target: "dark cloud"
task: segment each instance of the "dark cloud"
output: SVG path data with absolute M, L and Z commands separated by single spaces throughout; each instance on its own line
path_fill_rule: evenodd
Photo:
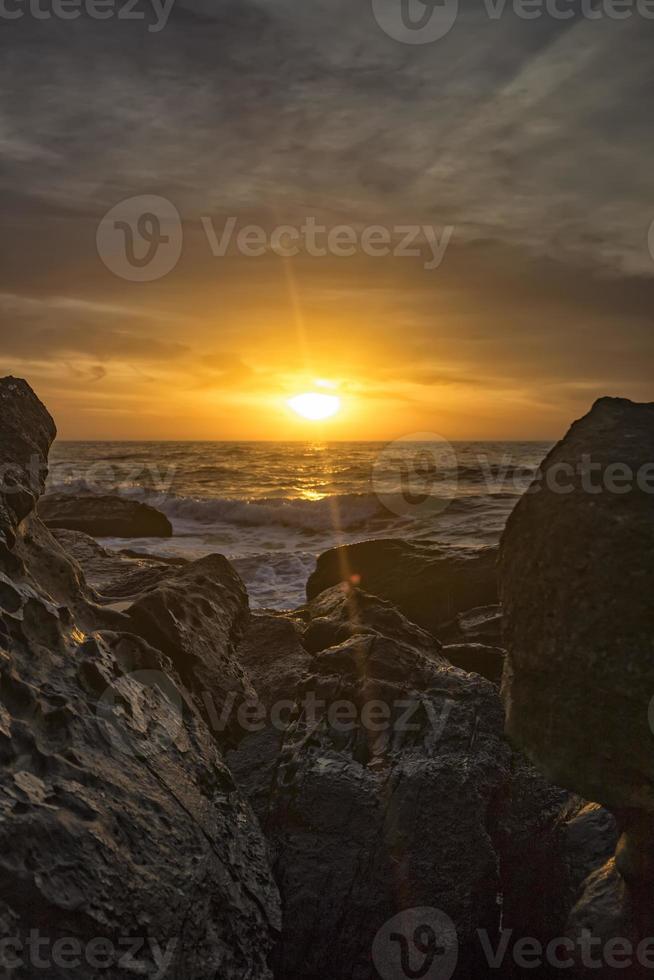
M 367 375 L 369 398 L 398 385 L 528 390 L 535 403 L 561 398 L 569 408 L 605 392 L 645 397 L 650 389 L 654 266 L 646 241 L 654 210 L 650 161 L 654 145 L 650 116 L 653 21 L 519 20 L 509 13 L 495 22 L 484 16 L 482 2 L 464 0 L 453 31 L 434 45 L 405 46 L 387 37 L 374 20 L 370 0 L 177 0 L 166 28 L 151 34 L 151 5 L 143 1 L 144 22 L 24 19 L 2 23 L 0 83 L 0 335 L 2 363 L 44 373 L 50 361 L 98 392 L 115 377 L 110 365 L 130 363 L 137 383 L 151 386 L 174 373 L 182 386 L 206 391 L 278 385 L 282 362 L 298 372 L 328 362 L 345 376 Z M 428 274 L 417 261 L 369 259 L 214 259 L 201 232 L 201 215 L 220 220 L 232 215 L 269 226 L 316 215 L 329 223 L 432 223 L 456 226 L 443 267 Z M 178 269 L 158 283 L 132 284 L 114 277 L 98 258 L 94 238 L 99 218 L 123 197 L 161 193 L 175 203 L 184 221 L 185 249 Z

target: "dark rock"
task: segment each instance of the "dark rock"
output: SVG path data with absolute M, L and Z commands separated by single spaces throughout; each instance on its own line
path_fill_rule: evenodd
M 186 687 L 194 696 L 210 727 L 217 731 L 217 719 L 223 714 L 228 698 L 235 708 L 243 700 L 255 694 L 246 672 L 236 655 L 236 647 L 243 635 L 249 618 L 248 597 L 243 583 L 229 562 L 222 555 L 212 554 L 172 572 L 140 596 L 125 611 L 129 629 L 169 656 Z
M 171 537 L 173 527 L 166 516 L 149 505 L 136 501 L 115 496 L 90 495 L 81 497 L 62 494 L 48 494 L 39 501 L 38 515 L 48 527 L 82 532 L 97 537 Z
M 568 884 L 570 890 L 568 908 L 576 902 L 583 884 L 588 877 L 606 865 L 613 858 L 619 834 L 615 817 L 606 809 L 595 803 L 588 803 L 582 800 L 573 800 L 569 811 L 563 815 L 562 822 L 566 836 L 565 845 L 565 853 L 569 871 Z
M 80 565 L 87 583 L 93 587 L 101 599 L 112 600 L 132 598 L 157 584 L 177 568 L 186 564 L 185 559 L 166 559 L 123 551 L 119 552 L 104 548 L 91 536 L 78 531 L 55 529 L 53 535 L 68 555 Z
M 390 601 L 410 620 L 424 629 L 435 632 L 459 613 L 474 607 L 497 602 L 496 564 L 497 552 L 493 547 L 471 552 L 464 549 L 446 550 L 397 539 L 377 539 L 331 549 L 319 556 L 316 568 L 307 584 L 307 594 L 309 601 L 326 589 L 343 582 L 359 586 L 365 591 Z
M 647 712 L 654 692 L 654 602 L 654 494 L 635 487 L 627 493 L 610 492 L 604 484 L 608 466 L 625 463 L 635 472 L 654 461 L 654 405 L 638 405 L 622 399 L 600 399 L 586 417 L 575 423 L 542 464 L 543 477 L 522 497 L 509 519 L 501 544 L 501 579 L 509 660 L 504 684 L 508 732 L 537 762 L 549 778 L 609 807 L 654 810 L 654 741 Z M 598 469 L 591 480 L 600 492 L 585 490 L 580 472 L 585 457 Z M 557 483 L 569 484 L 570 492 L 557 492 Z
M 16 566 L 7 551 L 14 545 L 16 527 L 34 508 L 37 497 L 43 490 L 47 473 L 47 457 L 49 448 L 56 435 L 56 428 L 53 419 L 24 380 L 11 377 L 0 379 L 0 421 L 2 437 L 0 441 L 0 546 L 6 563 Z
M 505 653 L 501 648 L 489 646 L 479 643 L 445 644 L 441 649 L 442 656 L 455 666 L 469 672 L 476 672 L 499 686 L 502 678 L 505 657 Z
M 585 881 L 582 898 L 571 914 L 570 931 L 589 927 L 601 945 L 616 936 L 641 939 L 651 934 L 650 896 L 654 881 L 654 765 L 651 701 L 654 690 L 654 604 L 651 599 L 654 583 L 654 404 L 639 405 L 623 399 L 603 398 L 556 445 L 543 462 L 540 475 L 512 512 L 501 542 L 501 585 L 508 656 L 503 682 L 508 732 L 551 779 L 614 811 L 620 834 L 615 856 Z
M 353 636 L 368 634 L 379 634 L 405 642 L 409 642 L 413 648 L 429 655 L 438 653 L 441 645 L 433 636 L 411 622 L 390 602 L 365 592 L 359 588 L 345 584 L 340 584 L 322 592 L 307 605 L 308 624 L 303 636 L 304 645 L 311 653 L 317 653 L 330 646 L 336 645 Z
M 247 734 L 228 758 L 230 769 L 248 794 L 268 836 L 285 912 L 282 939 L 274 959 L 275 974 L 285 980 L 377 980 L 379 975 L 370 956 L 376 930 L 402 909 L 423 906 L 438 907 L 455 921 L 461 947 L 456 978 L 489 975 L 475 929 L 486 928 L 495 943 L 501 910 L 497 902 L 509 870 L 515 839 L 522 841 L 514 866 L 523 902 L 512 904 L 508 928 L 535 927 L 536 915 L 527 919 L 525 899 L 535 880 L 532 872 L 550 874 L 555 860 L 564 869 L 556 820 L 567 794 L 550 786 L 524 762 L 517 776 L 516 762 L 503 738 L 503 715 L 498 693 L 485 679 L 453 668 L 439 655 L 437 642 L 384 602 L 359 591 L 336 588 L 322 594 L 307 607 L 324 626 L 324 638 L 338 637 L 341 625 L 356 621 L 357 629 L 342 642 L 310 654 L 300 646 L 295 625 L 278 626 L 264 616 L 239 651 L 266 708 L 266 720 L 258 730 Z M 374 702 L 384 716 L 369 713 Z M 555 925 L 562 929 L 562 909 Z
M 268 954 L 280 927 L 279 896 L 270 874 L 266 844 L 251 809 L 237 789 L 212 734 L 167 654 L 133 632 L 107 628 L 108 621 L 125 624 L 125 616 L 95 606 L 81 570 L 34 515 L 5 502 L 5 491 L 0 496 L 0 532 L 6 541 L 0 564 L 0 936 L 26 943 L 34 929 L 49 941 L 49 952 L 59 939 L 75 940 L 85 951 L 92 940 L 108 940 L 117 954 L 101 975 L 118 980 L 129 974 L 156 975 L 155 952 L 170 954 L 167 975 L 199 980 L 218 975 L 229 980 L 269 980 Z M 36 454 L 35 465 L 43 468 L 53 431 L 47 414 L 24 384 L 12 380 L 1 382 L 0 446 L 5 450 L 4 423 L 8 420 L 9 441 L 18 464 L 15 480 L 32 492 L 24 462 Z M 95 980 L 99 971 L 83 954 L 73 966 L 69 957 L 49 961 L 46 973 L 51 980 Z M 130 938 L 142 940 L 133 968 L 116 964 Z M 32 980 L 37 970 L 27 954 L 12 975 L 18 980 Z M 230 597 L 218 625 L 234 621 Z M 207 631 L 197 608 L 199 632 Z M 193 594 L 193 576 L 185 582 Z
M 457 615 L 454 620 L 437 632 L 443 643 L 479 643 L 492 646 L 502 646 L 502 614 L 500 605 L 490 605 L 467 610 Z

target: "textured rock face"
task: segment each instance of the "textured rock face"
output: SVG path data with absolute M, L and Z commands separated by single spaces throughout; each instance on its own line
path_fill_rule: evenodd
M 442 656 L 455 666 L 469 672 L 476 672 L 499 686 L 502 678 L 505 656 L 505 652 L 500 648 L 478 643 L 463 643 L 461 644 L 447 644 L 441 648 Z
M 578 881 L 587 872 L 568 922 L 568 932 L 575 942 L 576 975 L 621 976 L 626 960 L 607 962 L 615 941 L 630 944 L 629 976 L 650 976 L 652 965 L 643 966 L 635 951 L 654 934 L 651 896 L 654 885 L 654 747 L 652 703 L 654 680 L 654 404 L 638 405 L 622 399 L 600 399 L 549 454 L 542 467 L 542 477 L 520 501 L 508 522 L 501 544 L 501 580 L 508 658 L 503 680 L 508 733 L 539 765 L 549 778 L 607 806 L 616 816 L 617 828 L 607 825 L 602 811 L 590 811 L 577 821 L 576 838 L 588 836 L 589 825 L 597 846 L 581 848 L 591 858 L 572 870 Z M 580 939 L 591 936 L 597 955 L 582 954 Z M 615 858 L 609 855 L 618 833 Z
M 395 539 L 381 539 L 362 542 L 329 550 L 321 555 L 307 585 L 307 594 L 309 601 L 326 589 L 341 582 L 352 582 L 367 592 L 391 601 L 409 620 L 434 633 L 461 611 L 497 602 L 496 549 L 490 548 L 475 552 L 444 553 L 435 548 Z
M 2 437 L 0 441 L 0 545 L 11 547 L 14 543 L 16 526 L 34 508 L 38 494 L 42 492 L 47 474 L 47 453 L 56 433 L 54 421 L 36 397 L 25 381 L 11 377 L 0 379 L 0 422 Z
M 654 406 L 602 398 L 570 431 L 543 461 L 543 479 L 522 497 L 510 518 L 501 543 L 501 584 L 509 662 L 504 681 L 508 733 L 526 750 L 552 780 L 608 807 L 654 811 L 654 739 L 647 714 L 654 689 Z M 634 475 L 649 466 L 649 493 L 639 487 Z M 626 493 L 624 473 L 615 466 L 629 467 L 634 476 Z M 591 478 L 582 474 L 592 465 Z
M 246 673 L 236 655 L 235 648 L 243 633 L 249 617 L 248 599 L 244 585 L 229 562 L 222 555 L 212 554 L 183 566 L 143 593 L 125 612 L 130 629 L 167 654 L 210 725 L 217 731 L 215 719 L 222 714 L 228 695 L 235 699 L 235 706 L 254 692 Z
M 58 980 L 122 980 L 131 975 L 262 980 L 271 976 L 266 959 L 280 927 L 278 894 L 269 869 L 267 847 L 250 806 L 241 795 L 194 700 L 166 652 L 148 643 L 121 613 L 95 606 L 78 565 L 70 561 L 52 536 L 28 510 L 33 501 L 32 455 L 43 472 L 54 429 L 48 414 L 23 382 L 0 381 L 0 448 L 13 456 L 15 482 L 0 491 L 0 531 L 7 545 L 0 555 L 0 937 L 23 943 L 19 966 L 10 974 L 20 980 L 42 975 Z M 211 607 L 186 605 L 198 632 L 207 635 L 221 598 Z M 37 969 L 26 944 L 35 929 L 48 944 L 36 952 L 49 963 L 47 970 Z M 218 612 L 215 630 L 219 650 L 223 625 L 235 619 L 233 598 Z M 62 960 L 52 954 L 58 939 L 69 942 Z M 191 577 L 178 587 L 193 594 L 198 582 Z M 135 963 L 124 964 L 131 947 Z
M 87 583 L 98 592 L 102 600 L 113 601 L 134 597 L 146 589 L 156 585 L 176 568 L 186 564 L 185 559 L 161 558 L 153 556 L 113 551 L 102 547 L 94 538 L 82 532 L 56 529 L 51 533 L 69 557 L 73 558 L 80 565 Z
M 439 655 L 437 642 L 384 602 L 355 590 L 345 592 L 337 586 L 309 604 L 305 632 L 271 617 L 255 617 L 238 651 L 269 710 L 265 728 L 247 735 L 227 758 L 237 782 L 245 788 L 267 834 L 285 912 L 282 939 L 273 960 L 276 976 L 289 980 L 378 980 L 370 949 L 377 929 L 402 909 L 426 905 L 443 910 L 457 925 L 460 947 L 456 978 L 488 975 L 474 930 L 486 927 L 495 945 L 500 912 L 497 897 L 509 885 L 520 884 L 520 899 L 506 907 L 505 925 L 526 936 L 545 923 L 532 898 L 536 871 L 556 883 L 565 879 L 557 818 L 568 795 L 547 785 L 531 766 L 512 754 L 503 737 L 503 715 L 497 690 L 484 679 L 456 670 Z M 558 901 L 546 921 L 553 934 L 562 928 L 564 910 Z M 284 701 L 283 725 L 272 723 L 274 706 Z M 382 705 L 388 714 L 365 715 L 371 704 Z M 313 653 L 302 647 L 301 638 L 312 640 Z M 320 621 L 320 645 L 311 623 Z M 348 636 L 341 633 L 349 619 L 354 627 Z M 539 892 L 553 898 L 544 881 Z
M 74 497 L 63 494 L 48 494 L 40 500 L 38 508 L 39 517 L 52 529 L 64 529 L 81 532 L 98 537 L 171 537 L 172 527 L 166 516 L 147 504 L 114 496 L 92 496 Z

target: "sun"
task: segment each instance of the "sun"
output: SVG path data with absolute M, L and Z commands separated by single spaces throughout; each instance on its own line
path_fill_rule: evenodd
M 307 392 L 288 399 L 287 403 L 294 412 L 307 420 L 318 421 L 329 418 L 337 413 L 342 405 L 339 396 L 315 392 Z

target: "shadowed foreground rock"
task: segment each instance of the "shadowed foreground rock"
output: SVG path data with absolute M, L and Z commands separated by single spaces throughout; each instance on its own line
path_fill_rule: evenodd
M 256 819 L 236 787 L 213 737 L 166 652 L 148 643 L 122 613 L 96 606 L 78 565 L 73 564 L 30 510 L 43 483 L 48 446 L 56 431 L 46 411 L 24 381 L 0 380 L 0 455 L 14 464 L 11 480 L 0 491 L 0 673 L 0 938 L 25 944 L 34 929 L 48 944 L 37 951 L 50 965 L 38 970 L 26 946 L 11 944 L 22 953 L 10 976 L 23 980 L 42 975 L 52 980 L 121 980 L 132 975 L 261 980 L 271 976 L 266 960 L 280 925 L 278 895 L 269 870 L 267 848 Z M 220 660 L 222 623 L 233 622 L 244 609 L 224 609 L 215 627 L 214 665 Z M 194 627 L 207 633 L 216 610 L 193 606 Z M 79 952 L 55 959 L 52 946 L 63 938 Z M 103 969 L 93 957 L 97 940 L 104 941 Z M 36 453 L 41 475 L 34 477 L 27 468 Z M 132 947 L 135 964 L 117 963 Z
M 319 556 L 316 568 L 307 584 L 307 596 L 310 601 L 324 590 L 341 582 L 354 583 L 369 593 L 391 601 L 409 620 L 434 633 L 461 612 L 497 602 L 496 548 L 486 548 L 478 551 L 454 550 L 443 551 L 435 547 L 394 539 L 377 539 L 331 549 Z
M 530 765 L 512 753 L 503 737 L 503 714 L 497 690 L 483 678 L 454 669 L 439 653 L 439 643 L 385 602 L 358 591 L 336 587 L 320 595 L 303 611 L 305 627 L 272 616 L 255 616 L 238 651 L 266 708 L 266 721 L 226 757 L 234 776 L 247 792 L 271 843 L 273 864 L 285 911 L 283 935 L 274 959 L 276 976 L 285 980 L 378 980 L 379 973 L 370 955 L 375 934 L 390 917 L 407 908 L 428 906 L 440 909 L 455 922 L 460 945 L 456 978 L 491 976 L 475 931 L 486 928 L 495 947 L 500 919 L 499 894 L 506 893 L 504 924 L 521 935 L 551 936 L 561 930 L 567 909 L 560 897 L 566 893 L 567 871 L 559 816 L 569 794 L 548 785 Z M 510 956 L 501 974 L 512 977 Z
M 62 494 L 48 494 L 39 501 L 38 515 L 50 529 L 64 529 L 81 532 L 98 537 L 171 537 L 172 527 L 167 517 L 148 504 L 119 497 L 103 495 L 73 496 Z
M 601 938 L 654 934 L 651 897 L 654 886 L 654 746 L 651 705 L 654 688 L 654 405 L 607 398 L 597 401 L 588 415 L 576 423 L 543 462 L 543 478 L 519 502 L 508 522 L 501 544 L 501 585 L 509 659 L 503 682 L 509 736 L 537 762 L 548 778 L 614 810 L 621 834 L 615 858 L 588 883 L 572 918 L 576 928 L 593 928 Z

